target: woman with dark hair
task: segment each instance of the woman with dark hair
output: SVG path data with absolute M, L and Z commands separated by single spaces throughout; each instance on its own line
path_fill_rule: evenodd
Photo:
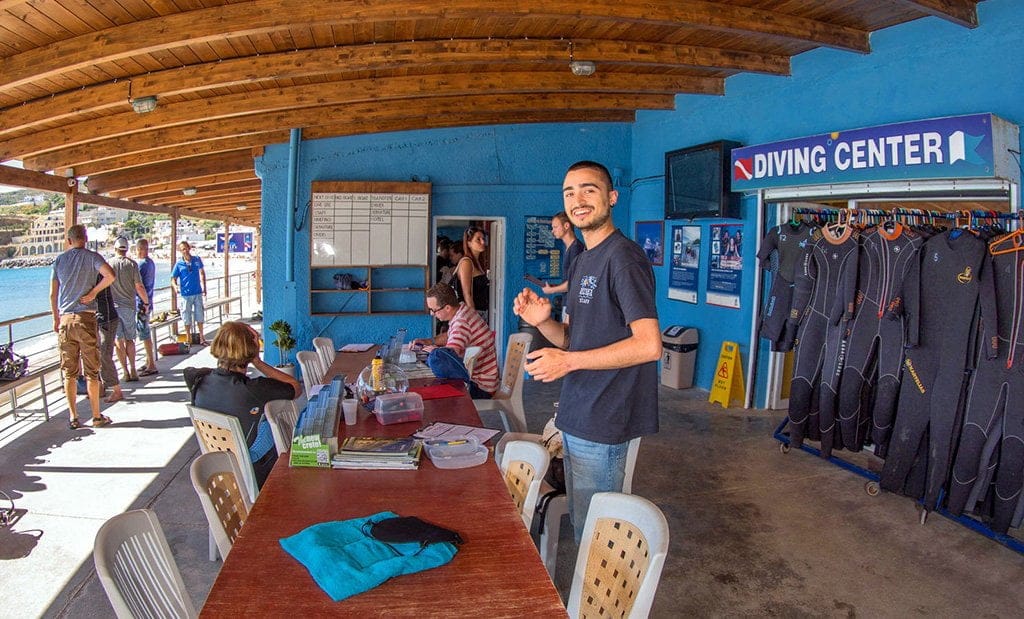
M 469 308 L 478 312 L 486 322 L 489 305 L 489 280 L 487 275 L 489 268 L 489 255 L 485 233 L 480 227 L 471 226 L 464 232 L 462 244 L 464 256 L 455 267 L 456 275 L 452 281 L 452 285 L 458 296 Z
M 193 405 L 210 410 L 238 417 L 252 459 L 257 484 L 260 488 L 278 459 L 268 421 L 259 415 L 267 402 L 279 399 L 294 399 L 302 393 L 300 383 L 293 377 L 269 365 L 259 357 L 259 334 L 249 325 L 239 322 L 226 322 L 220 328 L 210 347 L 210 352 L 218 361 L 218 368 L 186 368 L 184 372 L 185 381 L 191 393 Z M 246 373 L 249 364 L 265 376 L 249 378 Z

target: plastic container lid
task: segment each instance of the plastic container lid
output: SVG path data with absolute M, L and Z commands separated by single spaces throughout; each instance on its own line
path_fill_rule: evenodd
M 479 465 L 487 461 L 489 452 L 486 446 L 480 445 L 476 437 L 453 437 L 446 439 L 431 439 L 424 441 L 424 447 L 428 456 L 436 467 L 443 469 L 452 469 L 467 468 Z

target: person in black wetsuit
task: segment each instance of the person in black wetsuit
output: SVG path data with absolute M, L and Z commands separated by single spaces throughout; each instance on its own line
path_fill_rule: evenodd
M 862 448 L 867 422 L 871 420 L 871 435 L 877 456 L 885 457 L 896 408 L 904 346 L 918 344 L 918 313 L 916 288 L 918 284 L 920 267 L 919 252 L 923 239 L 918 233 L 897 222 L 888 222 L 861 232 L 861 248 L 858 266 L 856 306 L 850 325 L 848 351 L 840 382 L 839 421 L 844 447 L 856 452 Z M 862 389 L 875 377 L 875 397 L 868 404 L 871 410 L 864 410 Z M 906 296 L 907 289 L 915 292 L 910 298 Z
M 923 246 L 920 276 L 920 343 L 905 350 L 896 420 L 880 480 L 883 489 L 923 498 L 924 510 L 934 510 L 951 466 L 954 441 L 962 422 L 961 395 L 967 367 L 973 363 L 981 272 L 987 256 L 987 243 L 976 235 L 961 229 L 954 229 L 930 238 Z M 925 466 L 925 489 L 908 487 L 908 482 L 920 476 L 912 474 L 913 468 Z
M 998 533 L 1005 533 L 1014 517 L 1024 484 L 1024 243 L 1012 251 L 991 256 L 991 276 L 982 280 L 981 305 L 982 309 L 981 338 L 984 349 L 969 388 L 965 418 L 951 480 L 948 508 L 957 516 L 966 509 L 970 511 L 989 489 L 989 480 L 994 478 L 993 514 L 992 529 Z M 998 239 L 991 244 L 994 251 L 1006 244 Z
M 813 233 L 811 249 L 804 254 L 796 281 L 787 329 L 797 333 L 796 358 L 790 392 L 789 407 L 790 436 L 794 445 L 799 446 L 805 438 L 820 438 L 822 457 L 829 457 L 834 443 L 834 420 L 839 374 L 842 368 L 846 328 L 845 310 L 852 302 L 855 288 L 857 259 L 859 247 L 859 233 L 849 225 L 841 224 L 817 230 Z
M 489 255 L 485 232 L 480 228 L 471 226 L 464 232 L 462 244 L 464 256 L 455 267 L 456 273 L 452 280 L 452 285 L 458 296 L 469 308 L 477 311 L 486 322 L 488 321 L 487 313 L 489 309 L 489 281 L 488 277 L 489 263 Z
M 220 328 L 210 347 L 210 352 L 218 361 L 218 368 L 185 368 L 184 377 L 192 397 L 192 405 L 237 417 L 249 448 L 258 487 L 262 486 L 278 458 L 268 421 L 250 411 L 261 411 L 267 402 L 279 399 L 293 399 L 302 394 L 302 387 L 295 378 L 269 365 L 259 357 L 259 334 L 250 326 L 240 322 L 226 322 Z M 264 376 L 249 378 L 245 372 L 250 364 Z

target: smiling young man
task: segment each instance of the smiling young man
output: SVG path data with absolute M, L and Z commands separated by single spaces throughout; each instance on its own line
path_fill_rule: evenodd
M 513 310 L 559 348 L 545 348 L 529 352 L 526 370 L 536 379 L 548 382 L 563 378 L 556 426 L 563 432 L 567 487 L 571 520 L 579 543 L 591 497 L 598 492 L 621 492 L 629 440 L 658 431 L 658 387 L 657 362 L 661 353 L 661 341 L 654 296 L 654 275 L 645 251 L 615 228 L 610 213 L 619 197 L 607 168 L 593 161 L 581 161 L 569 167 L 563 185 L 564 208 L 572 223 L 581 231 L 587 250 L 575 259 L 568 274 L 567 318 L 564 324 L 551 318 L 551 302 L 526 288 L 515 298 Z
M 449 322 L 448 330 L 432 338 L 415 339 L 412 343 L 420 345 L 428 352 L 427 364 L 438 378 L 456 378 L 468 383 L 473 399 L 490 399 L 498 386 L 498 371 L 493 332 L 476 311 L 459 301 L 452 287 L 439 282 L 426 292 L 427 309 L 438 321 Z M 482 347 L 474 366 L 472 376 L 468 373 L 462 360 L 466 349 L 472 346 Z

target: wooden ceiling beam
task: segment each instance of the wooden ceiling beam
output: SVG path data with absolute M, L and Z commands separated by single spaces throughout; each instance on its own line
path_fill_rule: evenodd
M 255 0 L 175 13 L 129 23 L 72 37 L 0 59 L 0 88 L 9 89 L 37 81 L 52 79 L 65 72 L 86 69 L 97 64 L 128 59 L 138 54 L 158 52 L 184 46 L 304 27 L 361 24 L 383 21 L 482 19 L 492 20 L 530 18 L 627 22 L 678 27 L 689 26 L 723 31 L 756 34 L 859 52 L 868 52 L 870 48 L 868 33 L 857 29 L 772 11 L 693 0 L 655 4 L 644 0 L 592 0 L 584 5 L 537 0 L 497 0 L 487 3 L 470 0 L 448 0 L 442 3 L 400 2 L 392 0 L 319 0 Z
M 0 112 L 0 134 L 33 127 L 53 119 L 62 119 L 76 114 L 102 111 L 121 106 L 129 110 L 129 81 L 134 96 L 152 95 L 158 98 L 256 82 L 352 72 L 389 70 L 409 66 L 445 66 L 512 63 L 563 64 L 567 62 L 567 42 L 562 39 L 454 39 L 450 40 L 385 43 L 300 50 L 235 58 L 153 72 L 25 103 Z M 784 55 L 685 45 L 639 42 L 573 39 L 575 57 L 605 64 L 739 71 L 781 75 L 790 75 L 790 59 Z
M 221 207 L 235 209 L 238 205 L 243 203 L 248 206 L 253 205 L 259 205 L 261 198 L 261 191 L 253 192 L 240 192 L 236 194 L 216 197 L 203 200 L 184 203 L 180 201 L 169 201 L 161 202 L 162 205 L 189 208 L 195 211 L 200 211 L 205 212 L 213 208 Z
M 194 176 L 184 179 L 164 179 L 164 181 L 141 187 L 134 188 L 124 191 L 107 191 L 107 195 L 129 199 L 134 199 L 139 196 L 168 191 L 180 191 L 186 187 L 196 187 L 199 191 L 204 187 L 244 180 L 259 180 L 252 169 L 235 172 L 198 177 Z
M 124 146 L 118 151 L 119 144 L 140 143 L 140 136 L 144 135 L 147 143 L 161 143 L 161 137 L 178 136 L 182 133 L 181 128 L 177 127 L 148 133 L 119 137 L 102 144 L 96 143 L 85 144 L 61 151 L 53 151 L 42 156 L 23 159 L 23 164 L 27 169 L 42 170 L 53 170 L 58 173 L 72 167 L 76 176 L 84 176 L 131 168 L 158 162 L 229 151 L 287 141 L 289 134 L 288 130 L 249 133 L 222 138 L 182 142 L 164 142 L 168 146 L 147 150 L 133 150 L 134 147 Z M 111 152 L 119 153 L 109 157 L 103 155 Z
M 124 200 L 116 198 L 88 193 L 79 193 L 77 196 L 77 203 L 82 204 L 94 205 L 155 214 L 172 214 L 172 209 L 162 206 L 147 204 L 129 200 Z
M 0 164 L 0 185 L 5 185 L 35 190 L 65 193 L 69 190 L 68 179 L 36 171 L 22 169 Z
M 260 133 L 266 127 L 309 127 L 327 122 L 368 121 L 399 116 L 448 113 L 458 109 L 514 113 L 545 110 L 673 109 L 674 94 L 643 95 L 592 93 L 569 93 L 561 94 L 541 93 L 526 97 L 509 94 L 393 100 L 305 108 L 217 120 L 210 120 L 95 142 L 81 146 L 96 159 L 96 166 L 46 156 L 26 158 L 27 166 L 45 169 L 66 167 L 73 162 L 77 170 L 88 170 L 90 176 L 104 172 L 103 159 L 118 156 L 122 158 L 138 153 L 141 161 L 150 149 L 161 149 L 165 158 L 182 158 L 172 153 L 174 145 L 188 145 L 227 136 L 235 136 Z M 251 143 L 267 144 L 282 141 L 275 135 L 270 140 L 254 139 Z M 181 155 L 190 159 L 192 150 L 203 150 L 188 146 L 183 146 Z M 210 150 L 220 150 L 214 143 Z M 249 140 L 238 140 L 248 145 Z
M 205 124 L 213 120 L 299 107 L 315 107 L 373 101 L 381 104 L 391 99 L 410 99 L 446 96 L 466 96 L 481 92 L 535 95 L 548 92 L 673 94 L 682 93 L 722 95 L 724 91 L 724 79 L 654 74 L 602 73 L 587 77 L 576 77 L 567 70 L 560 72 L 538 72 L 449 74 L 341 81 L 268 90 L 261 93 L 243 93 L 171 104 L 142 115 L 129 112 L 69 124 L 13 138 L 0 142 L 0 160 L 15 158 L 37 160 L 37 169 L 50 169 L 71 165 L 69 161 L 41 158 L 42 153 L 86 143 L 146 131 L 201 121 Z M 110 144 L 109 152 L 96 152 L 95 158 L 124 154 L 116 144 Z M 261 125 L 252 130 L 261 130 L 282 125 Z M 165 146 L 164 142 L 155 142 L 149 148 Z M 210 133 L 209 138 L 224 136 Z M 402 105 L 418 104 L 405 101 Z
M 200 206 L 212 204 L 232 204 L 242 201 L 260 199 L 262 188 L 258 185 L 241 188 L 205 192 L 192 196 L 185 196 L 181 194 L 171 195 L 165 198 L 151 200 L 152 203 L 194 208 Z
M 91 193 L 104 194 L 109 191 L 149 185 L 173 179 L 182 179 L 253 170 L 254 164 L 252 152 L 248 148 L 228 153 L 223 153 L 161 163 L 133 169 L 92 176 L 87 179 L 87 184 Z
M 187 199 L 192 198 L 199 200 L 203 197 L 216 196 L 231 192 L 254 190 L 259 190 L 262 182 L 257 178 L 252 178 L 218 185 L 206 186 L 201 190 L 196 186 L 197 192 L 194 196 L 185 196 L 181 190 L 170 190 L 158 192 L 153 192 L 136 195 L 132 199 L 137 201 L 150 202 L 160 202 L 173 199 L 182 198 Z
M 896 0 L 901 4 L 920 11 L 968 28 L 976 28 L 979 24 L 978 20 L 976 0 Z

